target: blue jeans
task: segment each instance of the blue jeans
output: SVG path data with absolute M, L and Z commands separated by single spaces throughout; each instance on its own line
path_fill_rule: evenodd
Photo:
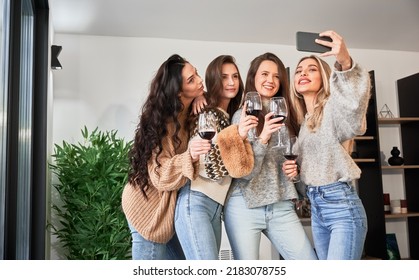
M 307 186 L 307 194 L 311 203 L 311 215 L 313 239 L 318 257 L 322 260 L 328 259 L 339 260 L 357 260 L 361 259 L 365 239 L 367 231 L 367 219 L 364 207 L 355 189 L 349 184 L 345 182 L 337 182 L 329 185 L 315 187 L 311 186 Z
M 132 259 L 135 260 L 186 260 L 184 255 L 180 244 L 176 235 L 176 233 L 170 241 L 165 244 L 158 243 L 147 240 L 143 237 L 128 223 L 131 232 L 132 240 Z
M 291 260 L 295 259 L 302 260 L 316 260 L 317 258 L 311 243 L 305 232 L 303 227 L 295 211 L 294 204 L 291 200 L 280 201 L 266 206 L 254 208 L 247 208 L 240 189 L 236 188 L 227 202 L 224 208 L 224 219 L 226 230 L 232 249 L 234 258 L 240 260 L 255 260 L 259 259 L 259 250 L 261 237 L 261 233 L 265 234 L 282 257 L 287 260 Z
M 201 192 L 190 190 L 190 184 L 188 183 L 181 188 L 178 194 L 175 216 L 175 229 L 184 252 L 187 259 L 194 260 L 217 260 L 221 244 L 221 218 L 222 206 Z

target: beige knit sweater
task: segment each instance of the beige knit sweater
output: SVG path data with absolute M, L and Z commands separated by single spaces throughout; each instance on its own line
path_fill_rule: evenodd
M 187 132 L 184 128 L 180 131 L 179 136 L 181 140 L 181 146 L 176 150 L 171 138 L 175 130 L 173 121 L 168 124 L 168 135 L 163 140 L 163 150 L 159 157 L 159 161 L 162 165 L 158 170 L 158 174 L 154 171 L 156 166 L 155 153 L 149 161 L 148 168 L 151 184 L 146 192 L 147 198 L 144 197 L 140 189 L 129 184 L 125 186 L 122 196 L 122 207 L 128 221 L 145 239 L 159 243 L 166 243 L 174 236 L 174 217 L 177 195 L 177 191 L 186 183 L 188 178 L 192 180 L 196 178 L 198 171 L 198 162 L 193 163 L 188 148 L 188 140 L 189 136 Z

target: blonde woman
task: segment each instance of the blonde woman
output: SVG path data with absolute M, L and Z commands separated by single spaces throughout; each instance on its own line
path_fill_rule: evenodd
M 311 212 L 312 230 L 315 248 L 319 259 L 360 259 L 367 231 L 367 219 L 363 205 L 352 183 L 356 179 L 360 178 L 361 171 L 350 156 L 344 143 L 359 135 L 365 134 L 365 119 L 370 93 L 370 80 L 368 72 L 355 62 L 351 58 L 342 37 L 334 31 L 327 31 L 319 34 L 331 38 L 333 42 L 316 41 L 320 44 L 331 47 L 331 51 L 325 53 L 320 56 L 336 56 L 336 61 L 333 72 L 327 63 L 317 56 L 309 56 L 301 58 L 294 73 L 294 80 L 291 86 L 291 101 L 297 113 L 297 121 L 301 125 L 298 142 L 301 151 L 297 160 L 300 168 L 300 178 L 307 185 L 306 191 L 311 203 Z M 297 176 L 297 161 L 286 161 L 283 165 L 284 172 L 290 177 Z

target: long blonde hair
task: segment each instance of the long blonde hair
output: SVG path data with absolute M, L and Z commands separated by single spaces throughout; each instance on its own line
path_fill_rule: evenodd
M 301 58 L 298 63 L 297 66 L 303 61 L 310 58 L 316 60 L 319 67 L 322 80 L 322 85 L 317 94 L 315 99 L 314 110 L 312 115 L 308 117 L 306 124 L 311 132 L 315 132 L 320 125 L 322 120 L 323 114 L 323 109 L 330 95 L 330 85 L 329 81 L 331 74 L 331 70 L 329 65 L 325 61 L 315 55 L 311 55 Z M 292 82 L 290 87 L 291 93 L 291 102 L 296 110 L 298 124 L 301 125 L 305 118 L 306 113 L 307 115 L 307 110 L 303 96 L 297 92 L 293 83 Z M 350 139 L 341 143 L 345 150 L 350 154 L 352 153 L 354 145 L 354 139 Z M 364 120 L 364 126 L 366 123 Z
M 313 59 L 317 61 L 322 79 L 322 85 L 316 96 L 315 101 L 313 114 L 307 119 L 307 126 L 309 130 L 313 132 L 317 130 L 321 123 L 323 115 L 323 109 L 330 95 L 329 78 L 330 80 L 331 71 L 330 67 L 325 61 L 314 55 L 310 55 L 312 56 L 307 56 L 300 59 L 297 66 L 303 61 L 307 59 Z M 307 113 L 307 110 L 303 96 L 296 91 L 293 81 L 290 87 L 291 92 L 290 96 L 292 105 L 296 109 L 297 121 L 300 126 L 304 120 Z

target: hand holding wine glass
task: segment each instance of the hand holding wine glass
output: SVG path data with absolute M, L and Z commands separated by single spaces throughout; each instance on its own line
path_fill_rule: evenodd
M 259 116 L 261 111 L 262 111 L 262 103 L 261 98 L 258 92 L 248 92 L 245 97 L 246 109 L 246 114 L 248 115 L 252 115 L 257 117 Z M 256 140 L 256 129 L 250 129 L 248 137 L 249 141 L 253 141 Z
M 287 117 L 288 113 L 288 109 L 285 98 L 283 97 L 274 97 L 270 99 L 269 105 L 270 111 L 274 113 L 273 114 L 272 118 L 278 118 L 280 124 L 284 123 Z M 280 129 L 278 131 L 278 141 L 277 145 L 273 146 L 273 148 L 278 148 L 283 146 L 284 144 L 282 143 Z
M 292 166 L 292 169 L 288 169 L 288 172 L 286 172 L 287 176 L 289 176 L 293 182 L 299 182 L 297 166 L 296 160 L 297 160 L 299 153 L 298 140 L 297 136 L 290 136 L 286 141 L 285 145 L 284 156 L 288 161 L 294 161 L 294 166 Z M 289 163 L 288 166 L 289 168 Z
M 212 141 L 212 138 L 215 136 L 216 132 L 216 124 L 215 119 L 213 113 L 212 115 L 209 111 L 205 111 L 199 114 L 198 125 L 198 133 L 201 138 L 207 140 Z M 205 163 L 209 163 L 210 162 L 207 154 L 206 153 L 205 158 Z

